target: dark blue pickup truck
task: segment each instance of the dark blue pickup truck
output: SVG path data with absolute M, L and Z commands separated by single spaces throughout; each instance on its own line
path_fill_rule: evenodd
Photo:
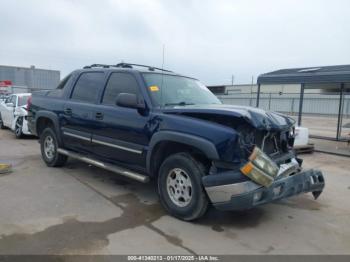
M 294 133 L 294 121 L 287 116 L 255 108 L 229 105 L 224 105 L 198 80 L 155 67 L 121 63 L 116 65 L 105 65 L 95 64 L 73 72 L 61 81 L 55 90 L 34 93 L 29 104 L 29 129 L 40 138 L 42 157 L 46 164 L 53 167 L 64 165 L 68 156 L 142 182 L 148 182 L 151 178 L 157 181 L 159 198 L 165 209 L 172 215 L 184 220 L 193 220 L 203 215 L 210 203 L 221 210 L 237 210 L 246 209 L 301 193 L 312 192 L 316 199 L 324 189 L 324 178 L 319 170 L 301 170 L 302 161 L 293 153 Z

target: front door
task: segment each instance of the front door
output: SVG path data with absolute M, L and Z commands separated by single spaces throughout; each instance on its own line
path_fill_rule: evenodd
M 95 72 L 85 72 L 81 74 L 76 82 L 71 94 L 70 99 L 68 99 L 64 106 L 64 119 L 62 122 L 62 131 L 64 138 L 65 147 L 72 149 L 82 150 L 87 152 L 91 152 L 91 142 L 92 130 L 94 127 L 94 117 L 93 115 L 100 91 L 103 86 L 105 76 L 104 72 L 99 71 Z
M 135 94 L 140 98 L 142 98 L 139 85 L 135 78 L 132 74 L 124 72 L 115 72 L 110 75 L 102 97 L 101 103 L 95 112 L 96 128 L 93 132 L 92 141 L 93 151 L 100 156 L 115 161 L 137 168 L 141 168 L 145 167 L 145 148 L 149 142 L 147 132 L 148 114 L 135 109 L 116 106 L 116 99 L 119 93 L 130 93 Z
M 13 96 L 8 97 L 6 101 L 5 102 L 4 109 L 1 114 L 2 118 L 2 120 L 5 126 L 10 127 L 12 126 L 12 123 L 14 119 L 14 112 L 16 105 L 17 101 L 16 95 L 11 95 Z

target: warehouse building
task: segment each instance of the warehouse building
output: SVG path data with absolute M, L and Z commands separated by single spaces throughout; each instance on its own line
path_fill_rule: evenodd
M 0 82 L 6 83 L 10 83 L 12 84 L 2 88 L 2 91 L 6 90 L 6 92 L 14 93 L 31 92 L 39 90 L 47 90 L 56 88 L 60 80 L 60 71 L 56 70 L 52 70 L 35 68 L 35 66 L 28 67 L 24 67 L 10 66 L 0 65 Z

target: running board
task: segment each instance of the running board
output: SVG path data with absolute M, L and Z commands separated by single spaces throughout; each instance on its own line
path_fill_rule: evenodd
M 140 182 L 145 183 L 149 182 L 149 177 L 135 172 L 115 165 L 104 162 L 90 158 L 74 152 L 60 148 L 57 149 L 58 153 L 73 158 L 100 168 L 110 171 L 129 178 L 136 180 Z

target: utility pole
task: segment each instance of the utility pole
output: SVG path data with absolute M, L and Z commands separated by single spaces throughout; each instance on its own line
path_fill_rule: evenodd
M 232 75 L 231 80 L 231 84 L 233 87 L 234 81 L 234 75 Z
M 251 95 L 253 92 L 254 78 L 254 76 L 252 76 L 251 87 Z
M 164 66 L 165 54 L 165 44 L 163 44 L 162 57 L 162 70 Z

